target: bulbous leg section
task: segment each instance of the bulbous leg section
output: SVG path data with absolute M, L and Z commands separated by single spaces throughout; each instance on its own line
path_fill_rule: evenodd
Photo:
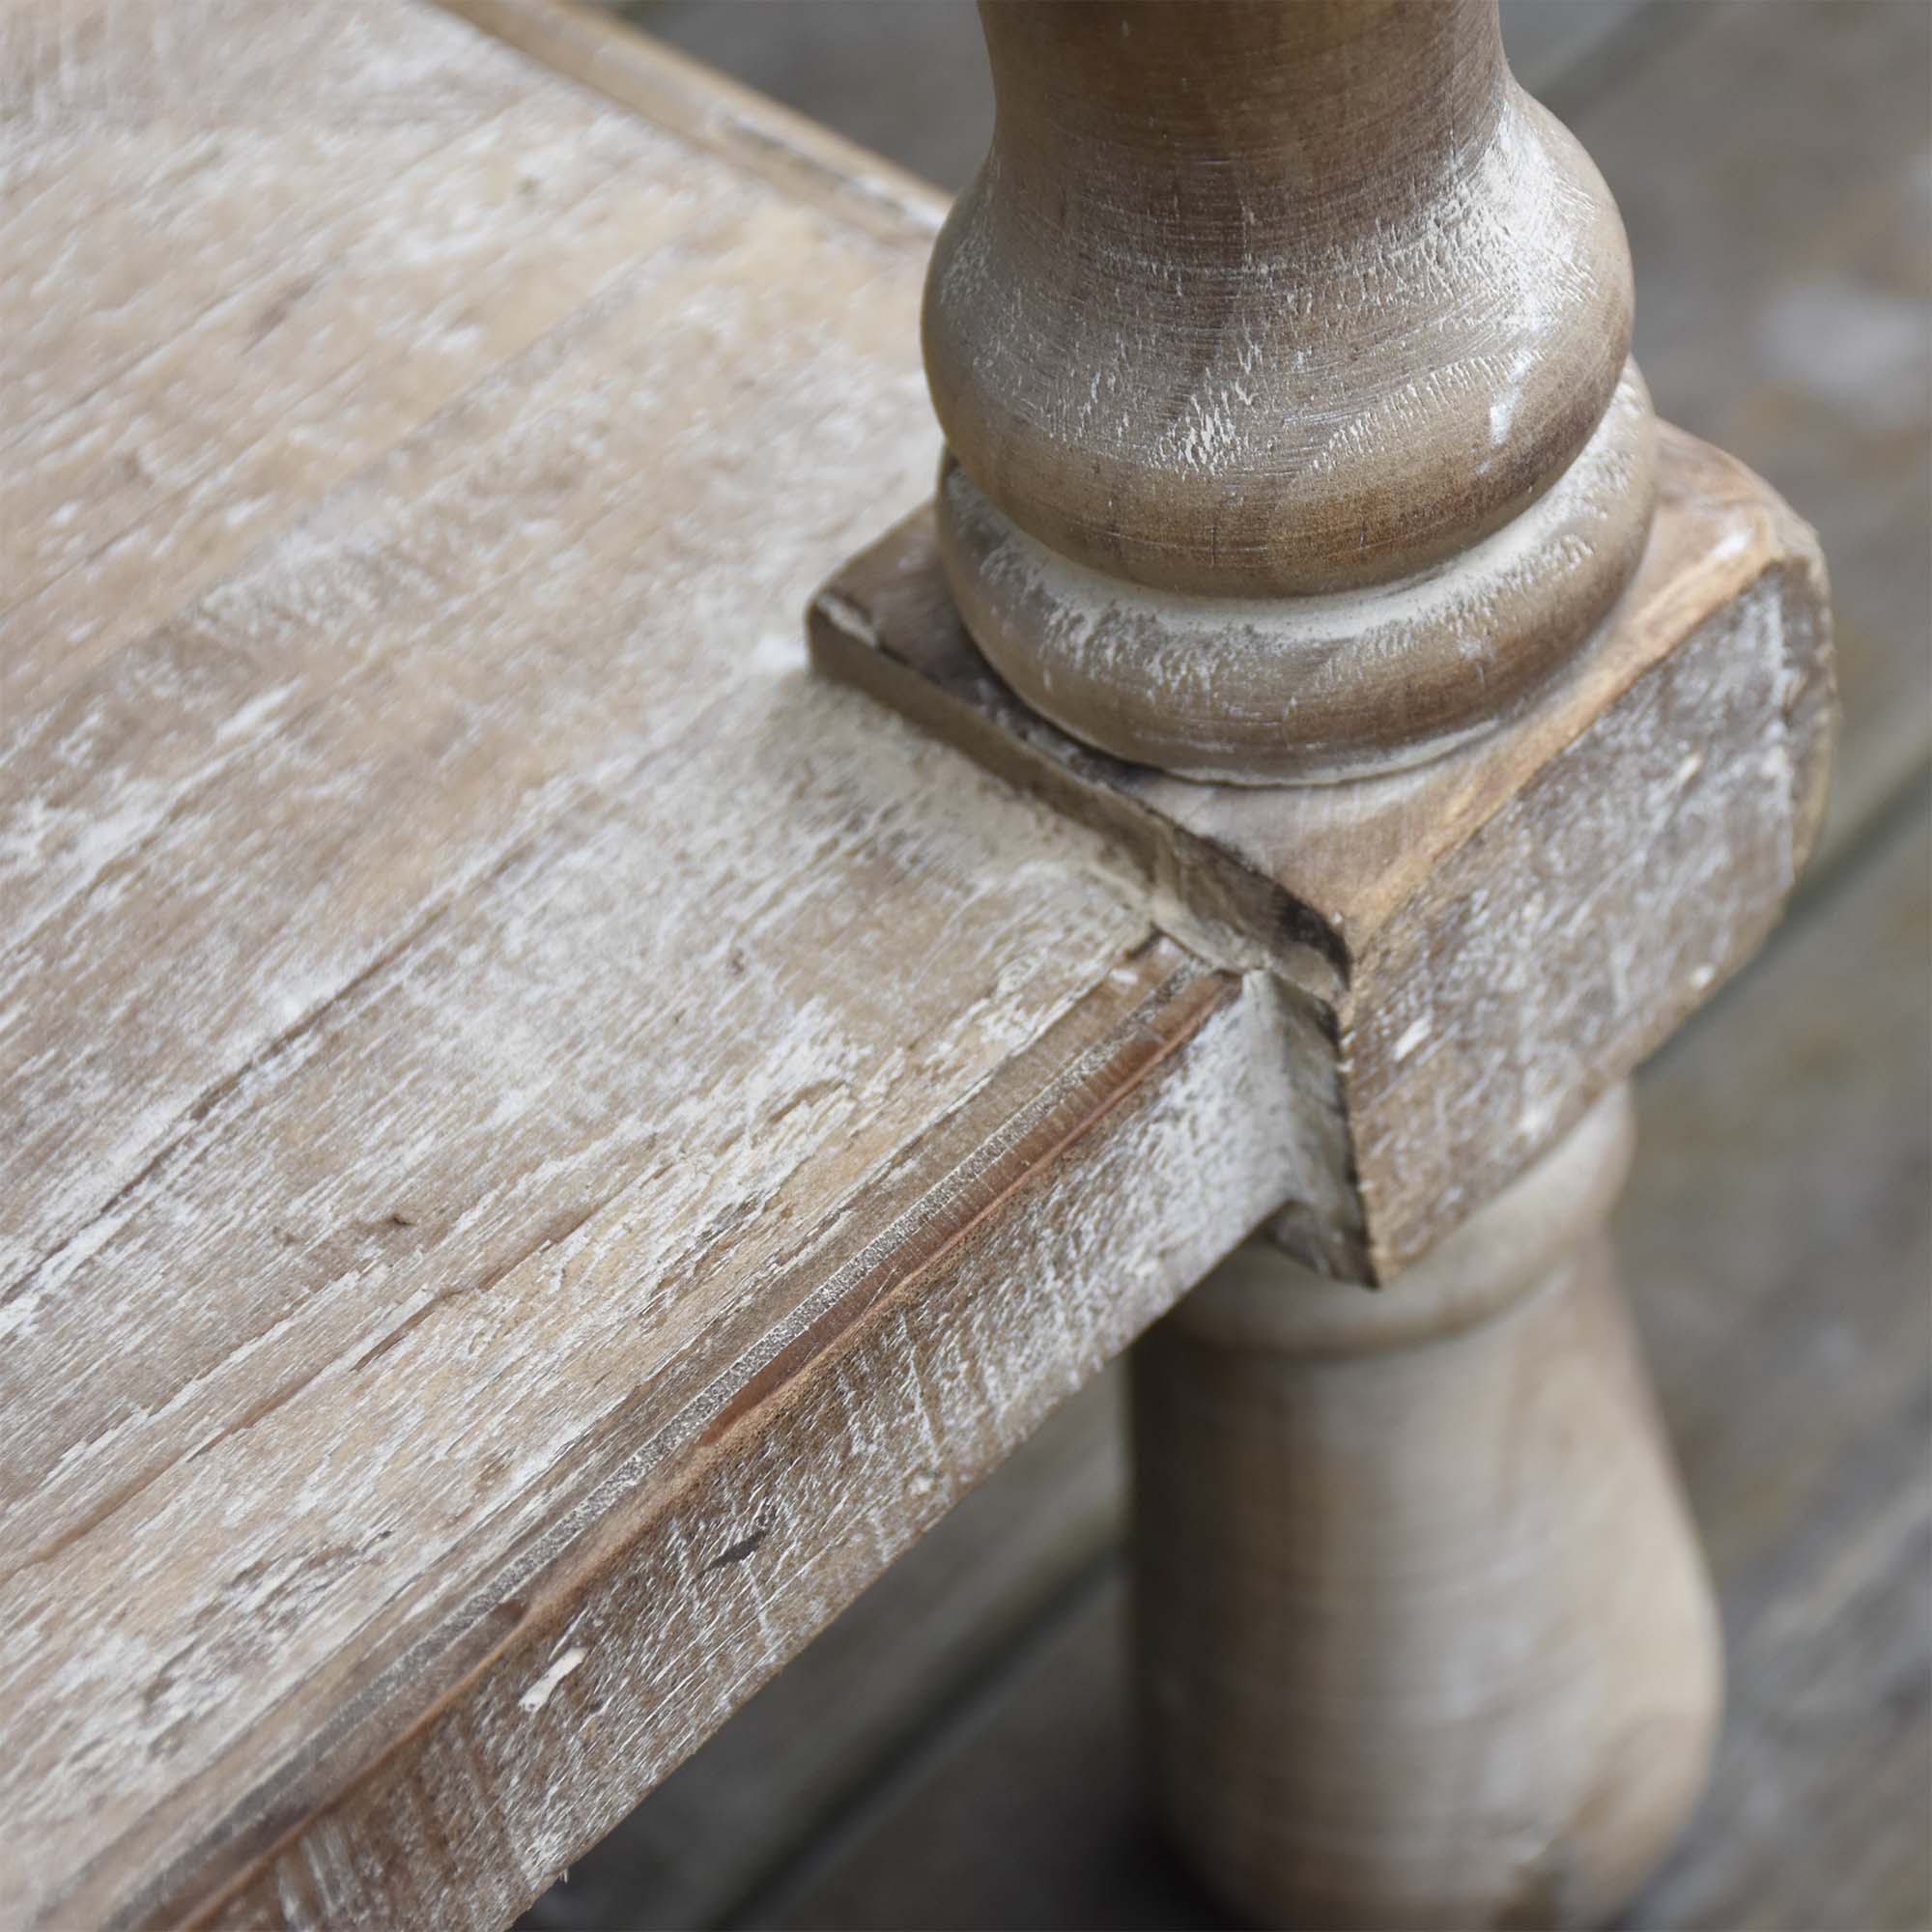
M 1378 1293 L 1313 1275 L 1269 1251 L 1247 1249 L 1137 1348 L 1134 1363 L 1138 1665 L 1156 1803 L 1174 1839 L 1215 1891 L 1256 1923 L 1331 1928 L 1571 1927 L 1599 1923 L 1634 1892 L 1689 1816 L 1705 1779 L 1720 1703 L 1719 1643 L 1708 1583 L 1616 1286 L 1604 1217 L 1627 1158 L 1628 1100 L 1617 1093 L 1557 1151 L 1406 1279 Z
M 1628 364 L 1595 435 L 1553 485 L 1513 521 L 1447 563 L 1380 584 L 1335 593 L 1264 598 L 1189 594 L 1126 583 L 1059 554 L 1016 526 L 949 455 L 942 465 L 936 511 L 941 552 L 953 598 L 980 650 L 1023 701 L 1075 737 L 1120 757 L 1198 781 L 1243 785 L 1332 782 L 1423 764 L 1485 734 L 1534 699 L 1577 656 L 1621 594 L 1641 557 L 1656 497 L 1656 430 L 1648 393 L 1634 363 Z

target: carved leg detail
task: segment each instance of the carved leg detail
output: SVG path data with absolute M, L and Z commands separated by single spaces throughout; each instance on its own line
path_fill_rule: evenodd
M 1820 823 L 1832 703 L 1826 581 L 1814 538 L 1761 482 L 1655 419 L 1629 354 L 1632 275 L 1619 215 L 1588 157 L 1509 74 L 1494 2 L 981 0 L 998 106 L 991 154 L 937 238 L 923 317 L 927 375 L 947 444 L 936 505 L 850 563 L 812 610 L 815 655 L 1110 838 L 1150 888 L 1149 916 L 1294 1023 L 1296 1201 L 1135 1350 L 1141 1680 L 1159 1809 L 1212 1888 L 1257 1920 L 1322 1929 L 1587 1925 L 1613 1912 L 1643 1879 L 1696 1801 L 1717 1727 L 1719 1649 L 1708 1588 L 1614 1283 L 1605 1224 L 1629 1159 L 1629 1094 L 1579 1107 L 1639 1064 L 1756 948 Z M 1284 1247 L 1384 1290 L 1338 1285 L 1291 1261 Z
M 1156 1800 L 1174 1838 L 1218 1894 L 1258 1922 L 1326 1927 L 1563 1927 L 1600 1921 L 1638 1886 L 1690 1813 L 1706 1774 L 1720 1701 L 1719 1636 L 1708 1586 L 1618 1292 L 1605 1221 L 1628 1167 L 1630 1104 L 1620 1087 L 1549 1156 L 1385 1292 L 1328 1282 L 1257 1241 L 1237 1255 L 1136 1349 L 1134 1366 L 1139 1670 Z

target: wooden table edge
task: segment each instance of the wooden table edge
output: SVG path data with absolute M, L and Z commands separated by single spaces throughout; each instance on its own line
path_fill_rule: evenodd
M 165 1810 L 77 1877 L 63 1909 L 103 1922 L 202 1926 L 344 1920 L 380 1900 L 392 1918 L 484 1924 L 511 1918 L 1099 1367 L 1175 1302 L 1266 1215 L 1293 1184 L 1292 1045 L 1287 1015 L 1265 983 L 1214 969 L 1152 931 L 1058 1020 L 895 1163 L 884 1225 L 854 1248 L 841 1229 L 798 1264 L 825 1273 L 804 1328 L 732 1374 L 670 1422 L 677 1444 L 635 1490 L 607 1472 L 571 1513 L 576 1531 L 515 1574 L 476 1579 L 464 1602 L 355 1697 L 310 1756 L 248 1792 L 185 1852 L 156 1864 Z M 498 1829 L 460 1837 L 444 1828 L 481 1815 Z M 1153 1174 L 1167 1184 L 1123 1191 L 1122 1177 Z M 969 1388 L 944 1365 L 955 1352 L 978 1381 Z

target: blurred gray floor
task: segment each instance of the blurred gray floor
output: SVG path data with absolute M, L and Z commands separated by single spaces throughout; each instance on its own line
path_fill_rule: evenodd
M 1772 948 L 1643 1076 L 1643 1152 L 1620 1222 L 1627 1274 L 1720 1590 L 1731 1655 L 1731 1712 L 1714 1787 L 1690 1836 L 1627 1919 L 1629 1927 L 1908 1932 L 1932 1926 L 1932 1261 L 1928 1249 L 1932 685 L 1932 9 L 1916 0 L 1504 0 L 1505 33 L 1520 75 L 1581 134 L 1621 202 L 1637 264 L 1637 353 L 1663 413 L 1745 457 L 1821 528 L 1835 581 L 1845 726 L 1825 845 Z M 530 1927 L 1209 1927 L 1223 1922 L 1145 1827 L 1131 1776 L 1118 1553 L 1124 1506 L 1115 1375 L 1074 1400 L 527 1915 Z M 983 154 L 991 113 L 973 9 L 954 0 L 666 0 L 617 10 L 653 32 L 946 186 L 960 186 Z
M 992 119 L 991 95 L 975 10 L 963 0 L 633 0 L 611 11 L 950 190 L 962 188 L 985 152 Z M 1505 30 L 1513 64 L 1525 85 L 1545 96 L 1627 35 L 1643 0 L 1504 0 Z

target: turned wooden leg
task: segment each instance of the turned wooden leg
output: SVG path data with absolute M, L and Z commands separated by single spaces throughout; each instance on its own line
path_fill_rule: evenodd
M 1824 577 L 1813 538 L 1757 479 L 1657 421 L 1631 360 L 1631 265 L 1613 201 L 1584 154 L 1509 75 L 1493 0 L 1101 0 L 982 6 L 998 106 L 992 153 L 937 239 L 923 314 L 927 375 L 947 444 L 935 506 L 852 561 L 813 608 L 819 663 L 905 709 L 1104 835 L 1148 882 L 1150 919 L 1279 1008 L 1300 1105 L 1279 1126 L 1297 1185 L 1270 1226 L 1137 1350 L 1135 1372 L 1142 1677 L 1159 1809 L 1210 1886 L 1256 1920 L 1327 1928 L 1579 1925 L 1603 1918 L 1637 1887 L 1695 1801 L 1718 1716 L 1719 1652 L 1708 1592 L 1615 1291 L 1605 1224 L 1629 1153 L 1627 1076 L 1759 943 L 1801 865 L 1821 814 L 1832 698 Z
M 1617 1088 L 1565 1142 L 1409 1273 L 1380 1293 L 1318 1277 L 1261 1241 L 1238 1253 L 1136 1349 L 1133 1362 L 1138 1669 L 1155 1800 L 1173 1836 L 1208 1885 L 1246 1917 L 1264 1924 L 1376 1928 L 1570 1926 L 1596 1923 L 1626 1900 L 1689 1816 L 1705 1776 L 1720 1703 L 1719 1637 L 1709 1588 L 1617 1286 L 1605 1219 L 1629 1161 L 1629 1090 Z

